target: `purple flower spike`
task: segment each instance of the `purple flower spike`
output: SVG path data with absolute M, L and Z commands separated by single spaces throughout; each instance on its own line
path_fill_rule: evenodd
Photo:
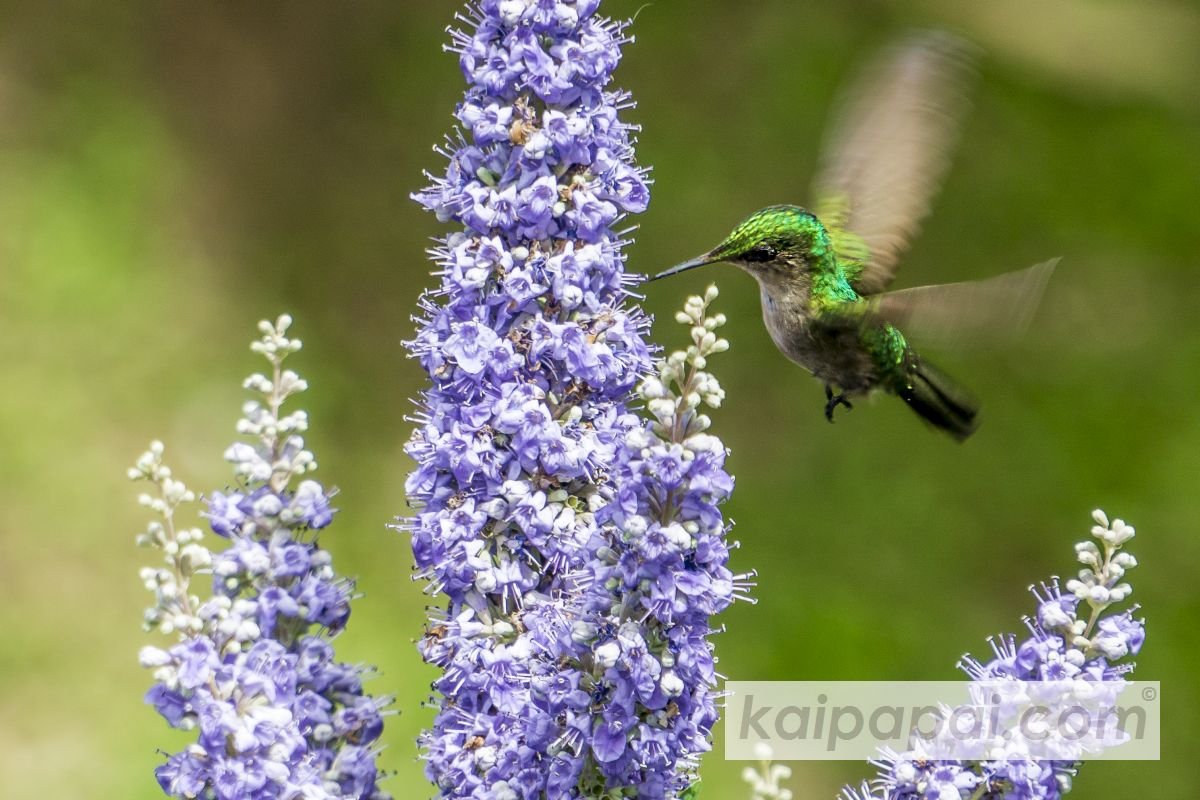
M 674 797 L 691 785 L 716 717 L 710 617 L 730 604 L 741 583 L 726 568 L 725 524 L 718 507 L 732 488 L 721 441 L 703 432 L 709 422 L 698 406 L 719 404 L 721 388 L 704 369 L 704 359 L 728 347 L 712 333 L 724 320 L 704 313 L 713 296 L 692 299 L 684 313 L 694 346 L 656 363 L 645 341 L 648 320 L 632 302 L 622 247 L 629 242 L 613 228 L 649 203 L 646 174 L 633 160 L 634 127 L 618 119 L 633 103 L 608 85 L 625 41 L 624 26 L 596 15 L 597 0 L 479 0 L 451 36 L 468 88 L 456 114 L 461 130 L 449 139 L 447 172 L 414 198 L 454 228 L 433 251 L 442 282 L 421 299 L 423 317 L 409 348 L 431 377 L 407 451 L 417 464 L 405 487 L 415 514 L 400 525 L 410 533 L 419 577 L 446 603 L 430 622 L 419 648 L 425 660 L 443 670 L 434 683 L 439 714 L 422 739 L 427 775 L 444 798 L 549 798 L 609 796 Z M 638 386 L 654 417 L 648 421 L 630 411 Z
M 328 492 L 317 481 L 302 477 L 317 466 L 302 442 L 308 419 L 302 410 L 282 416 L 278 410 L 288 397 L 307 388 L 305 382 L 281 364 L 301 343 L 285 336 L 290 320 L 284 316 L 277 323 L 259 323 L 263 337 L 251 347 L 271 361 L 272 375 L 253 375 L 244 384 L 263 398 L 247 404 L 237 429 L 255 438 L 254 444 L 239 442 L 225 452 L 240 479 L 238 491 L 209 494 L 205 516 L 214 532 L 229 542 L 224 550 L 213 554 L 202 543 L 201 530 L 177 528 L 177 510 L 196 499 L 162 462 L 162 445 L 156 441 L 129 472 L 131 479 L 150 481 L 158 490 L 139 499 L 159 516 L 139 538 L 139 543 L 162 549 L 167 567 L 144 569 L 141 577 L 157 599 L 146 615 L 147 627 L 178 634 L 179 641 L 168 649 L 143 648 L 140 661 L 154 670 L 155 682 L 145 698 L 173 728 L 197 731 L 196 741 L 155 770 L 160 786 L 169 797 L 232 800 L 386 800 L 389 796 L 377 787 L 376 757 L 385 701 L 363 694 L 364 668 L 335 662 L 328 638 L 346 625 L 353 584 L 334 575 L 329 554 L 317 545 L 314 532 L 333 521 Z M 213 581 L 211 596 L 202 602 L 190 581 L 202 572 Z
M 1036 617 L 1025 619 L 1029 631 L 1023 640 L 1009 634 L 992 639 L 993 657 L 985 662 L 966 656 L 959 665 L 973 681 L 1032 681 L 1105 681 L 1119 686 L 1135 665 L 1123 658 L 1137 653 L 1145 639 L 1144 621 L 1133 616 L 1136 607 L 1116 613 L 1111 607 L 1126 600 L 1133 589 L 1122 578 L 1137 564 L 1135 557 L 1122 549 L 1135 530 L 1119 519 L 1110 521 L 1102 511 L 1093 511 L 1095 540 L 1078 543 L 1075 550 L 1083 569 L 1062 588 L 1056 579 L 1032 589 L 1037 605 Z M 912 800 L 916 798 L 986 798 L 990 800 L 1057 800 L 1070 791 L 1079 764 L 1072 760 L 1033 760 L 1018 736 L 1020 746 L 983 761 L 929 760 L 916 751 L 900 753 L 888 750 L 873 762 L 880 768 L 877 779 L 858 788 L 844 787 L 841 800 Z

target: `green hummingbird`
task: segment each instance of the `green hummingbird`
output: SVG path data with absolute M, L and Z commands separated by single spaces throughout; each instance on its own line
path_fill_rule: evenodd
M 791 205 L 772 205 L 753 213 L 712 250 L 652 277 L 652 281 L 712 263 L 728 262 L 751 274 L 759 284 L 765 326 L 780 351 L 825 384 L 825 414 L 830 423 L 839 404 L 852 409 L 851 399 L 879 389 L 899 396 L 921 417 L 962 442 L 978 428 L 978 402 L 917 352 L 907 338 L 961 342 L 975 334 L 1018 331 L 1027 323 L 1057 260 L 985 280 L 884 292 L 893 279 L 901 253 L 927 213 L 931 197 L 948 165 L 947 155 L 966 104 L 966 87 L 974 71 L 970 45 L 946 33 L 926 33 L 911 36 L 884 52 L 845 95 L 829 135 L 815 185 L 813 210 Z

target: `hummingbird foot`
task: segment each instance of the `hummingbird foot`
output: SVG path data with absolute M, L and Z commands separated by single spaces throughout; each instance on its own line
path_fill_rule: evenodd
M 830 423 L 834 423 L 834 410 L 840 405 L 846 406 L 847 410 L 852 410 L 853 406 L 851 402 L 847 399 L 844 393 L 840 393 L 835 396 L 831 385 L 825 384 L 825 392 L 827 401 L 824 409 L 826 418 Z

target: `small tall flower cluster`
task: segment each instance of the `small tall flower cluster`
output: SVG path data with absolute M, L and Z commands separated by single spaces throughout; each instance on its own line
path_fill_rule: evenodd
M 429 777 L 443 797 L 529 798 L 615 795 L 625 790 L 648 798 L 668 796 L 691 781 L 687 774 L 715 719 L 707 616 L 725 606 L 732 591 L 717 504 L 729 490 L 720 442 L 700 432 L 707 422 L 691 400 L 719 397 L 715 381 L 694 379 L 665 446 L 627 406 L 632 391 L 654 365 L 644 338 L 647 319 L 629 303 L 622 239 L 612 226 L 649 202 L 645 174 L 633 162 L 632 129 L 617 114 L 632 105 L 627 95 L 607 88 L 624 42 L 623 26 L 595 15 L 599 0 L 480 0 L 451 35 L 468 88 L 455 113 L 462 129 L 445 151 L 450 167 L 415 199 L 457 228 L 433 250 L 442 284 L 422 299 L 423 318 L 410 349 L 431 377 L 408 451 L 417 464 L 405 487 L 415 514 L 400 525 L 411 533 L 416 568 L 431 594 L 445 595 L 419 646 L 425 660 L 443 670 L 435 682 L 437 717 L 422 739 Z M 670 485 L 653 486 L 658 465 Z
M 784 764 L 772 763 L 773 752 L 767 743 L 760 742 L 756 747 L 756 755 L 759 759 L 758 765 L 745 767 L 742 774 L 743 781 L 749 785 L 751 790 L 751 800 L 792 800 L 793 792 L 781 784 L 792 775 L 791 769 Z
M 1093 540 L 1076 544 L 1077 558 L 1084 568 L 1061 589 L 1056 580 L 1031 589 L 1038 605 L 1035 617 L 1024 620 L 1029 632 L 1021 641 L 1009 634 L 992 641 L 993 658 L 985 663 L 968 656 L 959 665 L 974 681 L 1119 681 L 1135 667 L 1126 658 L 1139 652 L 1145 638 L 1144 621 L 1134 617 L 1137 607 L 1117 612 L 1112 607 L 1128 598 L 1132 590 L 1123 576 L 1138 563 L 1123 547 L 1135 534 L 1134 528 L 1097 510 L 1094 514 Z M 930 761 L 913 752 L 888 752 L 875 762 L 881 771 L 877 780 L 858 789 L 844 789 L 845 800 L 898 800 L 917 797 L 1001 800 L 1056 799 L 1069 792 L 1077 766 L 1076 762 L 1015 758 L 980 761 Z
M 717 718 L 711 618 L 745 593 L 752 575 L 733 576 L 727 568 L 729 553 L 720 506 L 733 489 L 732 479 L 724 469 L 725 448 L 719 439 L 706 433 L 711 421 L 703 410 L 720 406 L 725 394 L 715 377 L 706 370 L 708 358 L 729 348 L 716 331 L 725 321 L 724 314 L 708 315 L 708 305 L 718 296 L 715 285 L 703 297 L 691 296 L 676 319 L 690 328 L 692 344 L 659 362 L 657 374 L 646 378 L 638 389 L 653 419 L 628 432 L 613 473 L 613 499 L 596 515 L 602 524 L 594 558 L 587 565 L 578 621 L 572 626 L 573 660 L 580 665 L 577 685 L 592 697 L 589 745 L 604 780 L 594 787 L 636 786 L 640 797 L 674 797 L 694 782 L 699 755 L 709 749 L 708 737 Z M 578 741 L 587 730 L 567 731 L 567 739 Z
M 389 701 L 364 694 L 365 668 L 336 662 L 330 639 L 346 625 L 353 585 L 334 574 L 329 553 L 318 547 L 315 534 L 333 520 L 328 492 L 316 481 L 303 477 L 317 467 L 303 441 L 308 419 L 303 410 L 284 414 L 281 406 L 291 396 L 306 389 L 306 382 L 282 364 L 302 343 L 285 335 L 291 319 L 284 315 L 275 324 L 260 322 L 262 337 L 251 346 L 271 363 L 271 375 L 250 375 L 244 386 L 262 398 L 245 403 L 237 431 L 254 441 L 234 443 L 225 453 L 239 481 L 237 490 L 209 494 L 205 516 L 213 532 L 229 542 L 219 553 L 207 549 L 202 531 L 178 525 L 178 512 L 197 498 L 163 463 L 163 444 L 154 441 L 129 472 L 129 478 L 154 485 L 138 501 L 157 515 L 137 542 L 162 551 L 163 565 L 142 570 L 142 579 L 156 599 L 145 615 L 146 629 L 179 636 L 177 644 L 165 649 L 149 646 L 140 652 L 141 665 L 154 669 L 155 684 L 145 697 L 172 727 L 197 731 L 197 741 L 171 757 L 155 771 L 162 790 L 172 797 L 226 800 L 383 800 L 388 796 L 377 788 L 375 744 L 383 728 L 381 710 Z M 211 595 L 202 601 L 191 581 L 198 576 L 211 574 Z

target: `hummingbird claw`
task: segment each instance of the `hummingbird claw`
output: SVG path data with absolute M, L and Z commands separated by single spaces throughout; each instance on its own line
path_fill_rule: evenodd
M 851 402 L 847 399 L 844 393 L 838 394 L 835 396 L 831 385 L 826 384 L 825 390 L 827 401 L 824 409 L 826 418 L 830 423 L 834 423 L 834 411 L 838 405 L 844 405 L 848 410 L 852 410 L 853 406 Z

